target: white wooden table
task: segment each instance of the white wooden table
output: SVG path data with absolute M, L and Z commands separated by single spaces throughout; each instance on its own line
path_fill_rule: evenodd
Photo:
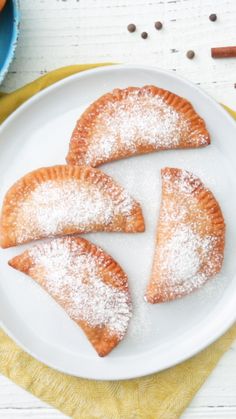
M 21 32 L 15 60 L 1 90 L 10 91 L 19 87 L 52 69 L 69 64 L 108 61 L 138 63 L 148 64 L 178 72 L 198 84 L 218 100 L 236 109 L 236 59 L 224 60 L 213 60 L 210 56 L 210 48 L 214 46 L 224 46 L 236 44 L 236 0 L 230 0 L 25 0 L 21 0 Z M 236 341 L 219 364 L 183 415 L 183 419 L 212 418 L 223 419 L 236 418 Z M 0 419 L 18 419 L 22 418 L 55 419 L 64 418 L 62 414 L 27 393 L 3 377 L 0 377 Z M 132 34 L 128 33 L 126 27 L 131 21 L 137 25 L 137 31 Z M 188 49 L 193 49 L 196 54 L 194 60 L 188 60 L 185 55 Z M 163 28 L 160 32 L 154 29 L 154 23 L 157 19 L 163 22 Z M 209 22 L 208 15 L 215 12 L 218 17 L 216 22 Z M 143 40 L 140 35 L 142 31 L 147 31 L 149 36 L 147 40 Z

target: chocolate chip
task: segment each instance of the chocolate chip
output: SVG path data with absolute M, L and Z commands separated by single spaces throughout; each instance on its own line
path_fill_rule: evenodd
M 190 51 L 187 51 L 186 55 L 188 59 L 193 59 L 195 55 L 195 52 L 192 50 L 188 50 Z
M 215 22 L 217 19 L 217 15 L 216 14 L 212 14 L 209 16 L 209 20 L 213 22 Z
M 133 31 L 134 33 L 136 29 L 136 25 L 131 23 L 131 25 L 130 23 L 127 27 L 128 31 L 132 33 Z
M 145 39 L 148 37 L 148 33 L 146 32 L 142 32 L 141 35 L 142 38 Z
M 157 30 L 161 30 L 163 26 L 163 25 L 160 21 L 156 21 L 158 22 L 155 22 L 155 27 Z

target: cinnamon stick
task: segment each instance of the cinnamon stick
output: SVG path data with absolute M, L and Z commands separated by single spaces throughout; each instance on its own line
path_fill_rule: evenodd
M 229 58 L 236 57 L 236 46 L 227 46 L 229 47 L 225 47 L 211 48 L 211 54 L 212 58 Z

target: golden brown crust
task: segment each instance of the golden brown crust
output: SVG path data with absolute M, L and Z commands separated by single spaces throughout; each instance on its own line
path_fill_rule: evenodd
M 15 183 L 8 191 L 4 199 L 1 216 L 0 225 L 0 247 L 5 248 L 33 240 L 49 236 L 70 234 L 87 232 L 106 231 L 140 232 L 144 231 L 144 221 L 140 205 L 127 194 L 124 189 L 120 186 L 110 177 L 99 170 L 84 166 L 76 166 L 60 165 L 56 166 L 41 168 L 27 174 Z M 61 230 L 51 234 L 47 234 L 34 226 L 29 224 L 28 220 L 24 220 L 24 214 L 19 215 L 22 210 L 22 205 L 39 186 L 49 181 L 55 181 L 60 188 L 60 183 L 67 180 L 73 180 L 78 181 L 86 186 L 93 185 L 105 197 L 109 197 L 114 204 L 114 208 L 118 208 L 127 197 L 132 200 L 132 206 L 127 214 L 117 211 L 116 215 L 111 219 L 109 223 L 104 224 L 103 219 L 99 220 L 94 219 L 91 223 L 82 227 L 72 223 L 64 226 Z M 54 213 L 47 207 L 49 219 L 47 221 L 49 224 L 51 217 L 53 221 Z M 20 234 L 19 229 L 27 229 L 28 233 Z
M 89 106 L 77 122 L 71 137 L 69 151 L 67 157 L 68 164 L 75 165 L 87 164 L 94 167 L 107 162 L 135 155 L 142 154 L 169 148 L 196 148 L 210 144 L 210 136 L 204 121 L 195 111 L 192 105 L 187 100 L 168 91 L 154 86 L 145 86 L 141 88 L 135 87 L 129 87 L 125 89 L 115 89 L 113 92 L 105 94 Z M 142 106 L 142 100 L 146 99 L 148 95 L 151 98 L 159 97 L 172 110 L 176 112 L 182 120 L 188 123 L 188 129 L 182 128 L 180 140 L 177 144 L 175 141 L 167 146 L 166 142 L 156 141 L 145 142 L 142 138 L 142 132 L 137 133 L 134 128 L 134 133 L 136 146 L 130 148 L 122 147 L 121 140 L 118 132 L 115 139 L 117 148 L 109 153 L 91 153 L 98 136 L 103 130 L 106 131 L 105 122 L 106 118 L 110 118 L 109 125 L 114 125 L 116 115 L 112 108 L 118 104 L 125 107 L 125 100 L 133 95 L 136 95 L 136 101 L 140 101 Z M 127 121 L 127 134 L 130 130 L 129 121 Z M 144 102 L 143 111 L 146 105 Z M 167 114 L 166 119 L 169 119 Z
M 156 245 L 154 256 L 151 278 L 147 287 L 146 300 L 151 303 L 155 303 L 172 300 L 183 296 L 202 286 L 207 280 L 218 273 L 221 269 L 223 261 L 225 238 L 225 225 L 223 216 L 219 205 L 211 191 L 204 186 L 200 179 L 188 172 L 174 168 L 166 168 L 162 170 L 162 199 L 157 230 Z M 182 237 L 179 242 L 176 239 L 176 246 L 188 246 L 187 240 L 189 234 L 189 240 L 197 240 L 198 250 L 192 246 L 189 247 L 192 252 L 202 252 L 201 261 L 199 271 L 195 273 L 195 276 L 191 277 L 185 281 L 174 281 L 175 271 L 170 272 L 168 264 L 168 250 L 165 256 L 164 264 L 162 255 L 163 250 L 176 234 L 176 231 L 182 231 Z M 178 270 L 178 263 L 188 264 L 191 257 L 184 249 L 172 249 L 175 253 L 174 269 Z M 182 254 L 183 260 L 178 262 L 178 259 Z M 185 262 L 184 257 L 188 258 Z M 183 269 L 187 267 L 183 265 Z
M 45 246 L 47 246 L 46 251 L 50 259 L 50 250 L 49 245 L 55 246 L 56 242 L 65 243 L 70 246 L 73 250 L 76 243 L 79 247 L 78 255 L 90 255 L 98 261 L 98 268 L 103 282 L 118 290 L 127 294 L 127 303 L 131 311 L 131 302 L 128 287 L 128 280 L 127 276 L 115 260 L 101 249 L 83 238 L 77 237 L 66 237 L 58 239 L 53 239 L 48 243 L 40 243 L 30 249 L 15 257 L 8 262 L 11 267 L 20 271 L 30 276 L 50 294 L 55 300 L 67 313 L 72 320 L 79 324 L 89 340 L 101 357 L 105 356 L 122 340 L 125 333 L 122 336 L 110 331 L 107 325 L 92 326 L 89 322 L 82 319 L 77 318 L 70 313 L 70 306 L 71 302 L 68 297 L 69 293 L 69 285 L 64 287 L 60 292 L 52 288 L 48 282 L 44 269 L 33 256 L 35 251 L 44 251 Z

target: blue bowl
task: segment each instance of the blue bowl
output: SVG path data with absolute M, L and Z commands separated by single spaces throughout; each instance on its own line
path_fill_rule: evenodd
M 8 0 L 4 8 L 0 14 L 0 83 L 2 82 L 8 70 L 14 56 L 16 46 L 18 37 L 19 29 L 19 22 L 20 18 L 19 5 L 18 0 Z

